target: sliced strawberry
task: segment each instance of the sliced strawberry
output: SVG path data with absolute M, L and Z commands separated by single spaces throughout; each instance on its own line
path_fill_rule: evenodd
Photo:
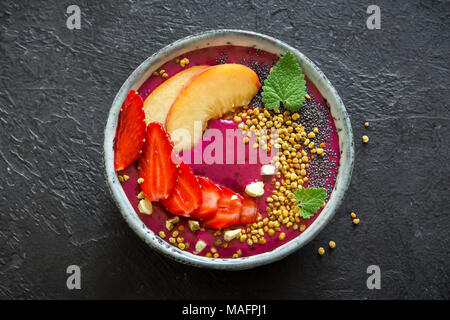
M 192 212 L 199 207 L 202 201 L 202 194 L 199 183 L 188 165 L 183 162 L 181 162 L 178 168 L 178 176 L 176 185 L 169 197 L 166 199 L 160 201 L 168 210 L 174 214 L 189 217 Z
M 178 173 L 176 164 L 173 160 L 173 145 L 161 124 L 154 122 L 148 125 L 144 143 L 141 155 L 139 159 L 139 177 L 144 179 L 141 185 L 142 190 L 149 201 L 158 201 L 162 199 L 167 199 L 175 186 Z
M 240 224 L 247 224 L 255 222 L 257 217 L 257 211 L 258 207 L 257 203 L 254 199 L 247 197 L 243 198 L 243 203 L 240 214 Z
M 221 196 L 221 189 L 217 186 L 210 180 L 207 178 L 199 177 L 198 175 L 197 180 L 200 186 L 202 194 L 202 201 L 200 205 L 196 210 L 192 212 L 191 216 L 198 219 L 202 218 L 203 219 L 208 218 L 216 212 L 218 208 L 218 202 Z
M 139 153 L 142 148 L 145 135 L 145 114 L 143 108 L 143 100 L 135 90 L 131 90 L 123 103 L 119 114 L 118 125 L 116 130 L 115 143 L 114 150 L 115 148 L 114 164 L 115 170 L 118 171 L 124 169 L 137 160 Z
M 221 196 L 218 202 L 218 209 L 216 213 L 211 217 L 205 220 L 204 223 L 205 227 L 216 229 L 223 229 L 240 223 L 240 213 L 242 206 L 243 200 L 242 196 L 235 193 L 229 189 L 221 186 Z

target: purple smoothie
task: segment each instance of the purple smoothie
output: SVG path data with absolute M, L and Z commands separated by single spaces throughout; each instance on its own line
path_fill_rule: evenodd
M 214 236 L 215 230 L 207 229 L 194 233 L 190 231 L 187 223 L 188 219 L 180 217 L 180 221 L 170 233 L 166 228 L 165 224 L 166 220 L 175 217 L 158 202 L 153 204 L 153 215 L 144 215 L 139 212 L 137 194 L 142 190 L 137 183 L 138 176 L 136 163 L 117 174 L 127 174 L 131 178 L 126 182 L 122 183 L 123 188 L 136 213 L 148 228 L 155 232 L 164 231 L 166 235 L 164 241 L 168 241 L 171 234 L 180 224 L 184 225 L 184 230 L 179 232 L 184 241 L 191 245 L 185 250 L 193 253 L 197 240 L 204 240 L 208 245 L 199 255 L 205 255 L 212 247 L 216 249 L 221 258 L 230 258 L 238 249 L 242 252 L 241 256 L 249 256 L 273 250 L 298 236 L 302 232 L 281 225 L 281 231 L 287 235 L 283 241 L 278 240 L 279 231 L 271 237 L 266 236 L 267 243 L 263 245 L 257 244 L 249 246 L 246 242 L 242 243 L 237 239 L 231 241 L 227 248 L 222 247 L 217 241 L 224 243 L 223 236 Z M 264 181 L 266 186 L 264 196 L 257 200 L 262 218 L 267 217 L 265 200 L 270 194 L 273 187 L 270 183 L 271 177 L 262 178 L 260 173 L 261 163 L 249 164 L 249 150 L 252 146 L 252 141 L 245 146 L 245 164 L 189 164 L 195 174 L 208 177 L 216 184 L 225 186 L 242 195 L 247 184 L 256 181 Z M 336 128 L 328 108 L 322 96 L 312 83 L 306 78 L 308 92 L 315 104 L 315 111 L 321 118 L 318 124 L 311 124 L 327 132 L 325 151 L 328 166 L 319 163 L 317 173 L 307 171 L 309 180 L 304 186 L 326 187 L 329 197 L 336 181 L 337 169 L 339 165 L 339 143 Z M 222 46 L 196 50 L 183 55 L 180 59 L 186 57 L 191 61 L 187 67 L 198 65 L 214 65 L 222 63 L 240 63 L 248 66 L 258 72 L 261 84 L 267 75 L 260 71 L 264 66 L 267 70 L 278 61 L 279 57 L 270 53 L 252 48 L 232 46 Z M 160 77 L 151 76 L 141 87 L 138 91 L 143 99 L 164 80 Z M 237 130 L 237 124 L 231 119 L 219 119 L 211 121 L 208 127 L 220 130 L 225 135 L 225 130 L 230 129 Z M 175 61 L 171 61 L 161 66 L 158 70 L 163 69 L 171 76 L 183 70 Z M 212 141 L 202 140 L 193 149 L 184 152 L 190 153 L 193 160 L 196 154 L 202 154 L 204 150 Z M 299 223 L 309 227 L 320 214 L 322 210 L 321 208 L 316 215 L 309 219 L 304 219 Z M 318 174 L 320 170 L 327 170 L 328 174 L 326 178 Z M 312 167 L 320 159 L 310 161 Z M 226 147 L 224 142 L 224 154 L 226 154 Z M 236 148 L 233 156 L 237 157 Z M 236 140 L 242 141 L 242 136 Z

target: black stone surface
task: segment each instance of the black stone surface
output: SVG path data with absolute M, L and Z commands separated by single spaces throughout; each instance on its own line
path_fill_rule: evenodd
M 450 298 L 449 260 L 450 132 L 449 92 L 450 82 L 450 5 L 448 1 L 285 1 L 56 1 L 1 1 L 0 8 L 0 298 L 205 298 L 232 299 L 248 298 L 283 299 L 357 299 Z M 152 53 L 175 40 L 194 33 L 217 28 L 236 28 L 256 31 L 276 37 L 298 48 L 320 67 L 339 91 L 350 115 L 356 140 L 356 163 L 351 187 L 344 203 L 331 223 L 307 246 L 278 263 L 243 272 L 221 272 L 193 268 L 168 260 L 148 248 L 124 222 L 107 190 L 102 171 L 102 142 L 107 113 L 118 89 L 131 72 Z M 82 273 L 82 290 L 67 290 L 65 269 L 72 264 L 80 265 Z M 81 30 L 68 30 L 66 9 L 69 4 L 79 4 L 82 13 Z M 381 30 L 368 30 L 366 7 L 376 3 L 381 9 Z M 368 265 L 380 265 L 382 290 L 367 290 Z M 337 248 L 320 258 L 316 249 L 331 240 L 337 242 Z M 360 226 L 354 227 L 348 213 L 353 209 L 361 219 Z M 370 137 L 369 145 L 358 143 L 364 133 Z M 368 129 L 362 125 L 366 121 L 371 122 Z

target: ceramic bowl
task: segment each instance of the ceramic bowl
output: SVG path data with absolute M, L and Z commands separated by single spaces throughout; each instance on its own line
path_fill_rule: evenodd
M 326 225 L 332 218 L 343 200 L 351 179 L 354 159 L 354 147 L 353 136 L 349 117 L 342 101 L 335 89 L 323 73 L 313 62 L 296 49 L 283 42 L 269 36 L 248 31 L 234 30 L 213 30 L 181 39 L 167 46 L 147 59 L 137 68 L 133 72 L 121 87 L 112 104 L 109 114 L 104 134 L 104 166 L 106 179 L 112 195 L 122 215 L 131 228 L 151 247 L 163 254 L 177 261 L 195 266 L 215 269 L 230 270 L 236 270 L 247 269 L 266 264 L 279 260 L 299 249 L 315 237 Z M 336 183 L 326 207 L 311 225 L 300 235 L 283 245 L 271 251 L 256 255 L 234 259 L 226 258 L 208 258 L 180 250 L 162 240 L 140 220 L 126 196 L 114 170 L 114 139 L 117 123 L 119 110 L 128 92 L 133 89 L 137 90 L 158 67 L 171 60 L 193 50 L 211 46 L 230 45 L 258 48 L 279 55 L 290 50 L 297 58 L 305 74 L 315 85 L 328 103 L 338 132 L 341 157 Z

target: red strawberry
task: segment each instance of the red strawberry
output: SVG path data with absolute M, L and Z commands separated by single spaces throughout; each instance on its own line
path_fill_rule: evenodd
M 257 203 L 254 199 L 246 197 L 243 200 L 243 205 L 241 209 L 240 216 L 240 224 L 247 224 L 255 222 L 257 217 L 257 211 L 258 207 Z
M 207 178 L 197 177 L 197 181 L 198 181 L 201 189 L 202 195 L 202 201 L 199 207 L 193 212 L 192 212 L 191 216 L 198 219 L 203 218 L 208 218 L 216 212 L 218 208 L 218 202 L 221 195 L 221 189 L 217 186 L 210 180 Z
M 229 189 L 221 186 L 221 196 L 218 202 L 218 209 L 216 213 L 212 217 L 205 220 L 204 225 L 209 228 L 216 229 L 223 229 L 240 223 L 240 212 L 242 207 L 243 197 L 233 192 Z
M 197 209 L 202 201 L 202 193 L 198 181 L 188 165 L 183 162 L 181 162 L 178 169 L 178 176 L 176 185 L 169 197 L 166 199 L 160 201 L 170 212 L 179 215 L 190 217 L 191 212 Z
M 141 155 L 139 159 L 139 177 L 144 179 L 141 185 L 141 187 L 146 197 L 151 201 L 157 201 L 168 198 L 175 186 L 178 173 L 176 164 L 173 160 L 173 145 L 168 136 L 165 130 L 161 124 L 154 122 L 148 125 L 144 144 Z
M 143 100 L 135 90 L 131 90 L 121 107 L 116 132 L 114 150 L 115 148 L 114 166 L 116 171 L 123 170 L 138 159 L 140 151 L 142 147 L 145 134 L 145 114 L 143 110 Z

